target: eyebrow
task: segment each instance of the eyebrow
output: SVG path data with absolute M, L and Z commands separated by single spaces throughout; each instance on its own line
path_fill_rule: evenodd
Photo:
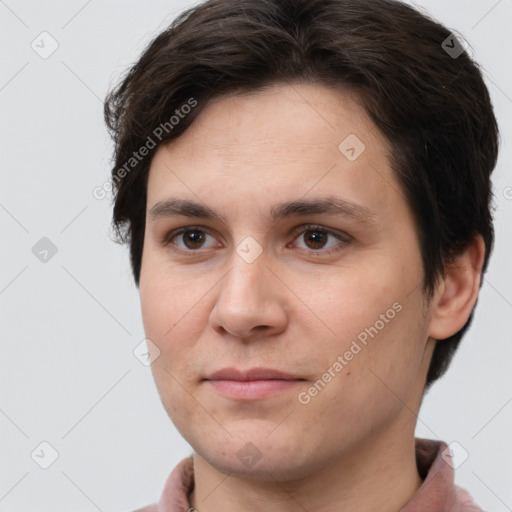
M 270 217 L 272 221 L 279 221 L 288 217 L 297 216 L 305 216 L 313 214 L 328 214 L 345 216 L 363 224 L 375 224 L 377 216 L 369 208 L 340 197 L 330 196 L 320 199 L 300 199 L 274 205 L 271 209 Z M 206 205 L 190 200 L 171 197 L 156 203 L 149 211 L 150 221 L 177 215 L 215 220 L 227 225 L 226 219 Z

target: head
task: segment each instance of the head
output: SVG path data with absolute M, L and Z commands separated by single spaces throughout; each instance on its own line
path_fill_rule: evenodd
M 219 442 L 244 433 L 281 457 L 295 452 L 299 424 L 312 436 L 302 458 L 321 452 L 312 434 L 340 424 L 346 414 L 356 415 L 358 427 L 346 425 L 335 433 L 348 446 L 402 418 L 405 403 L 417 408 L 425 391 L 444 374 L 471 320 L 493 244 L 491 175 L 498 155 L 498 131 L 490 99 L 477 64 L 464 52 L 455 58 L 441 46 L 451 31 L 410 7 L 394 0 L 211 0 L 182 14 L 168 29 L 158 35 L 105 101 L 105 118 L 115 142 L 113 223 L 119 241 L 129 244 L 134 281 L 140 289 L 145 334 L 161 351 L 152 371 L 167 412 L 191 444 L 207 450 L 201 431 L 210 420 Z M 269 425 L 278 421 L 274 407 L 286 394 L 236 412 L 201 381 L 210 372 L 226 366 L 280 368 L 305 379 L 297 389 L 296 414 L 279 427 L 282 436 L 268 437 Z M 334 197 L 343 199 L 343 213 L 333 214 L 317 204 Z M 197 405 L 212 398 L 209 415 Z M 183 226 L 198 226 L 187 234 L 178 233 Z M 222 428 L 211 419 L 220 413 Z M 181 202 L 163 204 L 171 197 Z

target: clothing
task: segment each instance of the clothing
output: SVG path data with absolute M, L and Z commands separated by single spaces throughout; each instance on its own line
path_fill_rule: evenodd
M 419 474 L 423 481 L 422 486 L 403 508 L 399 512 L 484 512 L 476 505 L 468 492 L 454 483 L 454 471 L 451 465 L 446 462 L 442 455 L 447 446 L 446 442 L 420 438 L 415 438 L 416 450 L 416 461 Z M 194 481 L 192 455 L 182 460 L 173 470 L 167 479 L 159 502 L 139 509 L 133 512 L 187 512 L 191 506 L 187 494 L 193 489 Z

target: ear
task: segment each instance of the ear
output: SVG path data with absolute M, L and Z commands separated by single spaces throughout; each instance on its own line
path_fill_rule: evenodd
M 460 330 L 466 323 L 477 300 L 480 286 L 481 274 L 485 253 L 485 244 L 482 237 L 479 233 L 464 252 L 459 255 L 454 262 L 448 265 L 444 276 L 439 282 L 431 304 L 431 320 L 429 326 L 429 336 L 437 340 L 446 339 Z

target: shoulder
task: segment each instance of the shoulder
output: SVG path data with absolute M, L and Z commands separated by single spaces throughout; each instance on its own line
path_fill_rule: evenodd
M 131 512 L 158 512 L 158 504 L 156 503 L 154 503 L 138 509 Z
M 453 508 L 455 512 L 483 512 L 483 510 L 474 502 L 472 497 L 467 490 L 459 486 L 455 486 L 455 494 L 456 504 L 457 508 Z

